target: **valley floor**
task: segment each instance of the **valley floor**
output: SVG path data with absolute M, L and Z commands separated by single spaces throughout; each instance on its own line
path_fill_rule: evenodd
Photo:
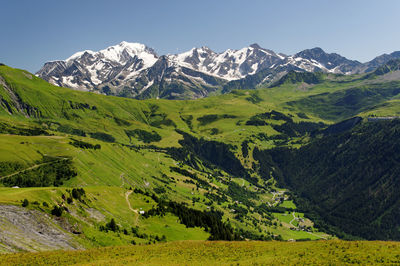
M 332 265 L 355 264 L 371 265 L 376 264 L 400 264 L 400 243 L 396 242 L 366 241 L 344 241 L 332 240 L 330 241 L 283 242 L 272 241 L 266 242 L 250 241 L 246 242 L 200 241 L 185 241 L 173 242 L 151 245 L 125 246 L 100 248 L 81 251 L 58 251 L 31 253 L 20 253 L 0 255 L 0 265 L 39 265 L 43 264 L 52 265 L 138 265 L 181 265 L 185 264 L 196 265 L 216 264 L 221 265 L 230 265 L 234 264 L 243 265 L 257 264 L 280 265 L 288 265 L 309 264 L 322 265 L 327 264 Z

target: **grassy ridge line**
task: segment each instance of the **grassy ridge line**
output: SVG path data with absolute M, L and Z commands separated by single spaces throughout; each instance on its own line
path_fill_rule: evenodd
M 44 264 L 53 265 L 121 265 L 134 264 L 157 265 L 177 265 L 181 264 L 200 265 L 205 265 L 209 263 L 222 265 L 243 264 L 241 265 L 258 264 L 278 265 L 287 264 L 316 264 L 320 265 L 345 264 L 400 264 L 400 243 L 394 242 L 378 242 L 356 241 L 352 242 L 338 241 L 321 241 L 289 243 L 285 242 L 234 242 L 182 241 L 153 245 L 109 247 L 79 251 L 62 251 L 0 255 L 0 265 L 40 265 Z

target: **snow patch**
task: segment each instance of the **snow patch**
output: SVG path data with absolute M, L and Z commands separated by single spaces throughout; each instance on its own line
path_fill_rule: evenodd
M 150 82 L 141 89 L 140 90 L 139 94 L 140 93 L 141 93 L 145 91 L 154 84 L 154 80 L 151 80 Z
M 96 53 L 90 50 L 84 50 L 86 51 L 81 51 L 74 54 L 65 60 L 63 61 L 68 62 L 74 60 L 80 57 L 86 53 L 92 54 L 92 55 Z

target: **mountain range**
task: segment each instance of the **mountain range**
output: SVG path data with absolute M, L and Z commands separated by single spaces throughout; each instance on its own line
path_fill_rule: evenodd
M 93 91 L 103 94 L 142 99 L 151 98 L 180 99 L 193 99 L 207 96 L 211 93 L 224 93 L 236 89 L 251 89 L 261 85 L 268 86 L 290 71 L 305 72 L 320 72 L 346 75 L 370 72 L 392 59 L 400 58 L 400 52 L 395 52 L 379 56 L 369 62 L 363 63 L 348 59 L 335 53 L 327 53 L 320 48 L 308 49 L 292 55 L 287 55 L 263 48 L 256 44 L 237 50 L 229 49 L 220 53 L 214 52 L 209 47 L 194 48 L 189 51 L 178 54 L 159 55 L 152 49 L 143 44 L 123 42 L 96 52 L 88 50 L 78 52 L 65 60 L 46 62 L 36 75 L 55 85 L 81 90 Z

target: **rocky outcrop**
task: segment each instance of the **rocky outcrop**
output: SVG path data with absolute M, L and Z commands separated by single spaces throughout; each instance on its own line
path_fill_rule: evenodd
M 44 213 L 38 211 L 10 205 L 0 205 L 0 252 L 34 251 L 39 251 L 63 249 L 66 250 L 82 249 L 71 233 L 64 231 L 53 218 Z

